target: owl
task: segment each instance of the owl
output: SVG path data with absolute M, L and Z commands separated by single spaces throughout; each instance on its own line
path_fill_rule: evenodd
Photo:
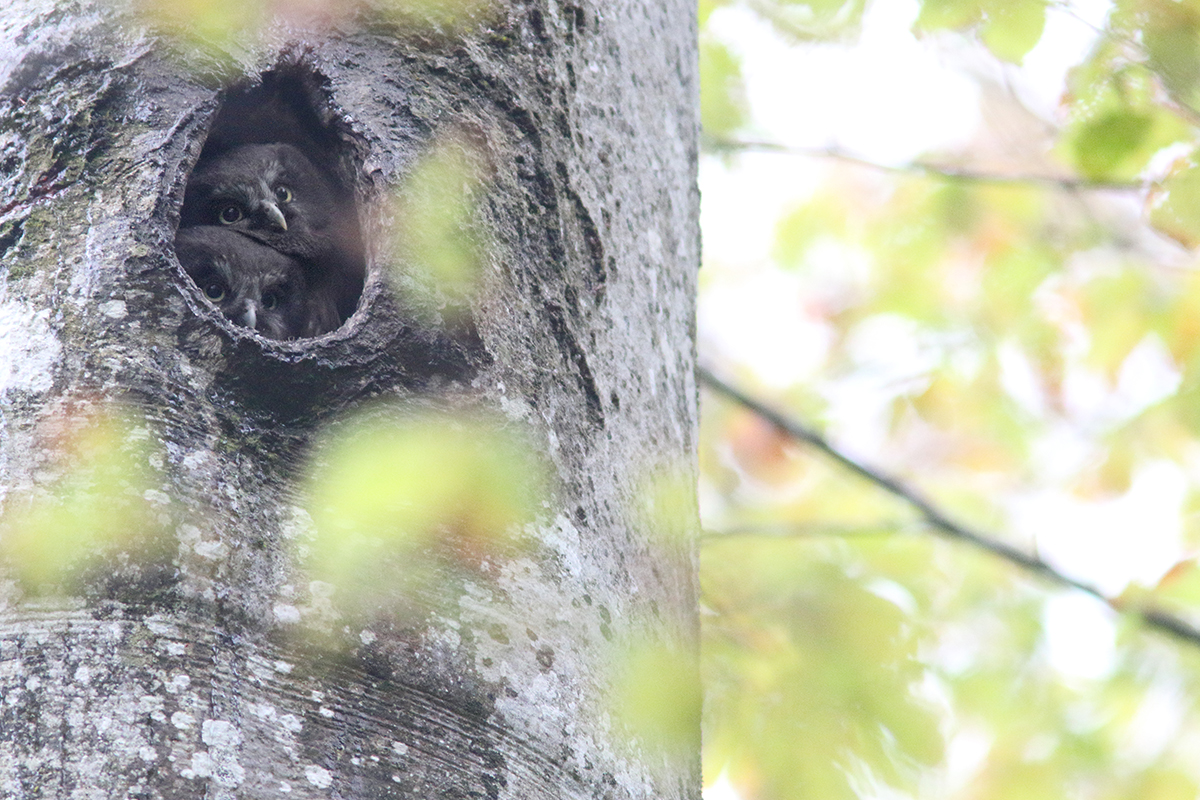
M 189 178 L 181 211 L 181 227 L 214 226 L 237 232 L 298 260 L 304 268 L 310 290 L 330 293 L 342 321 L 354 311 L 363 286 L 364 261 L 357 217 L 352 200 L 296 146 L 284 143 L 265 144 L 245 144 L 202 158 Z
M 215 226 L 197 226 L 178 230 L 175 242 L 176 253 L 182 266 L 207 298 L 233 323 L 256 331 L 263 336 L 275 339 L 290 339 L 316 336 L 337 328 L 341 323 L 335 304 L 325 295 L 309 290 L 304 271 L 297 260 L 236 231 Z

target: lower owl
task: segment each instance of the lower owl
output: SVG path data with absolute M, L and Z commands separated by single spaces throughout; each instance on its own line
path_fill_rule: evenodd
M 233 323 L 254 330 L 264 337 L 283 340 L 316 336 L 338 328 L 341 322 L 334 298 L 310 290 L 300 262 L 238 232 L 213 226 L 196 226 L 179 229 L 175 242 L 176 253 L 182 266 L 207 298 Z

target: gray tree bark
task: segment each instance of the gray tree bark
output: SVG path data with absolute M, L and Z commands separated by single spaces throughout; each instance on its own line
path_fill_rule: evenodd
M 693 293 L 697 254 L 695 3 L 684 0 L 529 0 L 507 4 L 481 26 L 453 36 L 401 29 L 366 9 L 319 32 L 272 27 L 254 46 L 230 55 L 176 57 L 181 48 L 129 8 L 101 0 L 12 0 L 0 21 L 0 404 L 0 536 L 18 536 L 32 508 L 55 507 L 78 454 L 63 445 L 91 411 L 114 400 L 136 409 L 136 422 L 114 447 L 148 461 L 154 485 L 110 502 L 141 504 L 140 524 L 156 530 L 47 588 L 22 578 L 11 547 L 0 570 L 0 796 L 8 798 L 561 798 L 698 797 L 698 745 L 659 748 L 626 733 L 611 707 L 617 682 L 609 666 L 620 642 L 652 642 L 695 658 L 696 590 L 689 536 L 697 524 L 690 488 L 668 519 L 642 501 L 648 476 L 666 471 L 694 483 Z M 349 412 L 382 399 L 399 408 L 483 408 L 529 430 L 550 468 L 548 496 L 516 546 L 442 587 L 449 601 L 404 618 L 341 608 L 337 591 L 305 577 L 305 466 L 315 439 Z M 172 245 L 183 188 L 230 86 L 284 69 L 314 77 L 360 205 L 371 263 L 359 311 L 333 335 L 290 342 L 268 341 L 229 324 L 208 306 L 177 263 Z M 385 245 L 394 220 L 387 199 L 443 130 L 466 131 L 489 161 L 480 221 L 488 242 L 481 294 L 470 303 L 468 324 L 441 320 L 446 297 L 411 280 Z M 295 634 L 317 619 L 325 638 Z

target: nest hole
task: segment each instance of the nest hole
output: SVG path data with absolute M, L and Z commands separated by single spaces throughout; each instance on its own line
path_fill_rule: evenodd
M 175 246 L 179 261 L 202 295 L 232 323 L 274 340 L 304 339 L 322 335 L 341 327 L 357 308 L 363 292 L 366 270 L 362 231 L 354 188 L 360 169 L 350 133 L 334 112 L 318 77 L 305 67 L 287 67 L 263 74 L 256 84 L 232 87 L 225 92 L 199 156 L 186 182 Z

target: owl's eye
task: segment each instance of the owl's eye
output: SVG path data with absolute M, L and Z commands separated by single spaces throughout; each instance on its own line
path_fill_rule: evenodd
M 286 203 L 290 202 L 295 198 L 292 191 L 288 186 L 280 185 L 275 190 L 275 196 L 278 201 L 282 203 Z
M 225 287 L 219 283 L 214 282 L 205 285 L 203 290 L 206 296 L 214 302 L 218 302 L 224 299 L 226 294 Z
M 223 224 L 227 225 L 235 223 L 243 218 L 243 213 L 241 208 L 236 205 L 228 205 L 221 208 L 218 215 L 219 221 Z
M 265 310 L 273 310 L 281 305 L 283 300 L 282 292 L 278 291 L 268 291 L 262 295 L 262 305 Z

